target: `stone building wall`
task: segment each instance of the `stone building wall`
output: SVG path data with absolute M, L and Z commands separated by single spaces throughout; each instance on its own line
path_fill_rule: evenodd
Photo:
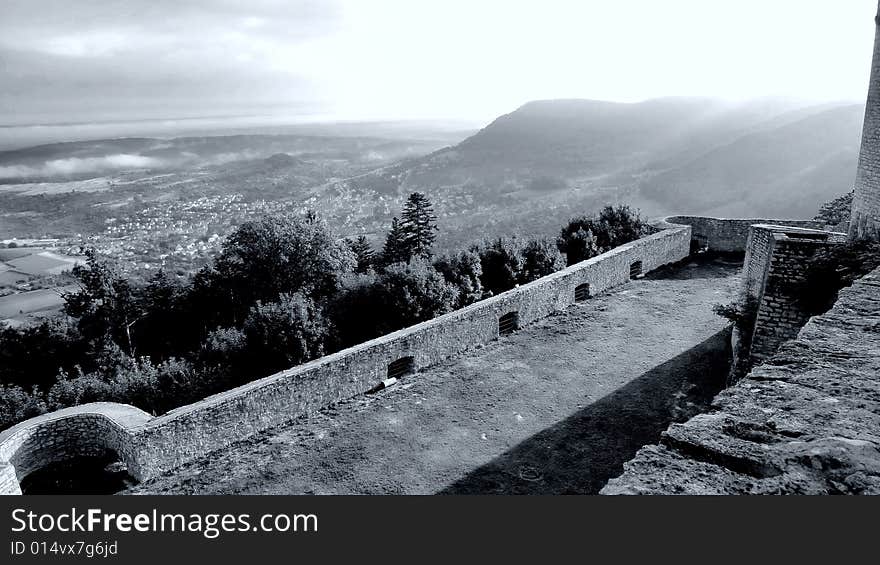
M 664 230 L 476 304 L 233 389 L 153 418 L 134 407 L 112 404 L 85 405 L 41 416 L 21 423 L 0 434 L 0 492 L 14 493 L 19 491 L 18 481 L 30 472 L 49 463 L 80 454 L 93 454 L 112 449 L 128 466 L 131 476 L 143 481 L 261 431 L 285 423 L 333 403 L 367 391 L 386 378 L 389 363 L 404 357 L 412 357 L 415 371 L 499 337 L 498 321 L 502 315 L 517 311 L 520 325 L 526 325 L 575 303 L 575 288 L 586 282 L 593 293 L 599 293 L 630 280 L 630 265 L 641 260 L 643 273 L 682 259 L 689 254 L 691 231 L 688 226 L 670 226 Z
M 813 229 L 825 229 L 824 223 L 809 220 L 767 219 L 729 219 L 695 216 L 670 216 L 664 220 L 671 224 L 689 225 L 692 229 L 692 237 L 695 241 L 706 244 L 709 250 L 725 253 L 738 253 L 746 251 L 750 226 L 757 224 L 771 224 Z
M 715 397 L 710 412 L 670 426 L 658 444 L 643 447 L 623 468 L 622 475 L 608 482 L 600 494 L 880 494 L 880 376 L 880 268 L 841 291 L 838 301 L 830 311 L 809 320 L 795 340 L 784 344 L 768 363 L 754 368 L 750 374 Z
M 862 135 L 861 146 L 855 182 L 850 227 L 850 236 L 860 238 L 868 238 L 880 240 L 880 27 L 880 12 L 875 21 L 875 38 L 873 56 Z
M 761 362 L 776 351 L 783 342 L 794 338 L 809 318 L 801 300 L 805 282 L 811 266 L 811 259 L 817 252 L 842 243 L 846 240 L 846 234 L 776 225 L 758 224 L 751 227 L 743 274 L 743 302 L 755 304 L 757 308 L 748 357 L 752 363 Z

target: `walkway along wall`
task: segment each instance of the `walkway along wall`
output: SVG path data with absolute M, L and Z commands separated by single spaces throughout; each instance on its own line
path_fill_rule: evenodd
M 411 356 L 412 368 L 416 371 L 499 337 L 499 318 L 515 311 L 520 328 L 575 303 L 575 289 L 587 283 L 592 295 L 629 281 L 633 264 L 641 261 L 641 273 L 687 258 L 691 240 L 691 227 L 664 223 L 662 231 L 614 249 L 523 286 L 434 319 L 364 343 L 199 401 L 154 418 L 132 406 L 108 403 L 95 403 L 67 409 L 30 419 L 0 433 L 0 493 L 20 494 L 19 480 L 47 464 L 81 455 L 102 455 L 111 451 L 127 464 L 131 476 L 143 481 L 272 427 L 277 426 L 337 402 L 368 391 L 387 377 L 389 363 Z
M 711 411 L 669 427 L 657 444 L 645 446 L 624 466 L 622 475 L 610 481 L 600 494 L 880 494 L 880 349 L 880 268 L 841 291 L 838 301 L 827 313 L 811 318 L 794 340 L 786 343 L 766 364 L 755 367 L 749 375 L 715 397 Z

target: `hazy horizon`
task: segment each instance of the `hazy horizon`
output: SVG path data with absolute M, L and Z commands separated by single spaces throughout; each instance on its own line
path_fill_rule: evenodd
M 284 123 L 323 121 L 457 120 L 484 123 L 531 100 L 577 98 L 629 102 L 666 97 L 711 97 L 733 101 L 769 97 L 793 98 L 815 102 L 862 102 L 866 91 L 874 29 L 874 1 L 836 3 L 781 0 L 770 3 L 746 0 L 731 11 L 697 0 L 596 2 L 553 0 L 513 2 L 449 0 L 445 1 L 259 0 L 244 4 L 223 0 L 98 0 L 74 4 L 58 0 L 12 0 L 5 3 L 0 34 L 0 123 L 4 125 L 73 124 L 242 116 L 274 118 Z

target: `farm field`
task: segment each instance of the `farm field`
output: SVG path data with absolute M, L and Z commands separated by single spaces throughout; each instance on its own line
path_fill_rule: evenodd
M 76 286 L 69 286 L 58 289 L 43 289 L 0 297 L 0 323 L 10 319 L 17 321 L 22 321 L 22 317 L 26 317 L 31 314 L 60 310 L 64 302 L 61 293 L 75 290 Z

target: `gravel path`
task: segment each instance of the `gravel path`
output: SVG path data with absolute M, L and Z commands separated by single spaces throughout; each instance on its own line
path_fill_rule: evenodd
M 739 268 L 718 262 L 662 270 L 592 299 L 438 367 L 407 377 L 389 390 L 340 403 L 313 416 L 263 434 L 180 469 L 170 475 L 140 485 L 127 492 L 220 494 L 489 493 L 596 493 L 622 466 L 643 445 L 655 442 L 671 421 L 681 421 L 705 408 L 724 383 L 729 359 L 728 333 L 724 321 L 712 313 L 712 304 L 733 301 L 739 281 Z

